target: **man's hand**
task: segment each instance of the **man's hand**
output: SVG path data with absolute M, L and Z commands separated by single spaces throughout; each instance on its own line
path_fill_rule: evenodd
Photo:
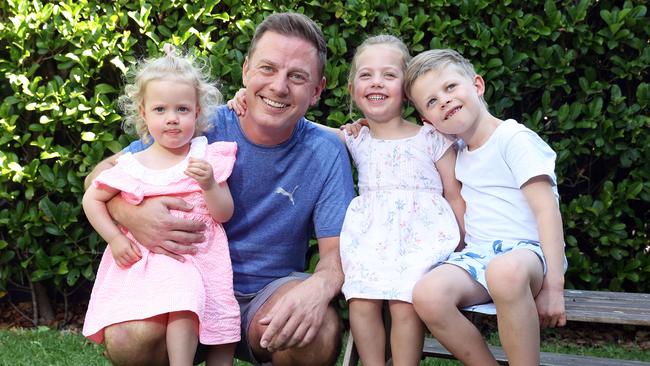
M 539 316 L 540 326 L 543 328 L 548 328 L 561 327 L 566 325 L 566 320 L 565 303 L 563 285 L 555 284 L 546 276 L 543 281 L 542 287 L 535 300 Z
M 172 197 L 153 197 L 145 199 L 142 203 L 136 206 L 130 205 L 118 196 L 109 201 L 107 206 L 112 217 L 129 230 L 139 243 L 154 253 L 164 254 L 182 262 L 184 261 L 182 254 L 194 254 L 197 249 L 191 244 L 200 242 L 204 240 L 202 232 L 205 227 L 204 223 L 179 218 L 172 215 L 169 210 L 190 211 L 193 207 L 181 199 Z
M 329 301 L 318 294 L 318 289 L 310 285 L 310 279 L 306 279 L 287 292 L 260 321 L 260 325 L 267 326 L 260 341 L 260 346 L 271 352 L 275 352 L 294 347 L 302 347 L 312 342 L 323 324 Z
M 339 237 L 327 237 L 318 239 L 320 259 L 313 274 L 307 279 L 301 282 L 283 295 L 260 321 L 261 326 L 268 326 L 260 338 L 260 346 L 272 352 L 293 347 L 303 347 L 312 342 L 320 331 L 326 316 L 329 303 L 340 291 L 343 281 L 343 274 L 341 266 L 339 251 Z

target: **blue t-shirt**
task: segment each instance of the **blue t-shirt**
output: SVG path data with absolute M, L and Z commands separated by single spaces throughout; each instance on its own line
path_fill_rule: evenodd
M 323 130 L 303 118 L 297 124 L 291 137 L 282 144 L 275 146 L 261 146 L 248 140 L 241 129 L 238 116 L 225 106 L 218 108 L 210 120 L 213 127 L 206 135 L 209 142 L 222 141 L 235 141 L 238 145 L 237 159 L 228 183 L 234 202 L 234 216 L 224 225 L 228 238 L 233 269 L 235 290 L 242 293 L 256 292 L 273 280 L 287 275 L 294 271 L 304 271 L 309 240 L 314 234 L 317 238 L 339 236 L 347 207 L 355 194 L 348 155 L 343 144 L 336 135 Z M 139 140 L 127 147 L 125 151 L 136 152 L 147 148 Z

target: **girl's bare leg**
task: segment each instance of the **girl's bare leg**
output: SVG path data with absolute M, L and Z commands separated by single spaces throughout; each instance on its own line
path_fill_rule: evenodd
M 382 317 L 382 310 L 383 300 L 355 299 L 349 300 L 350 326 L 361 361 L 364 366 L 381 366 L 385 365 L 385 330 Z
M 174 312 L 169 313 L 168 320 L 166 338 L 167 349 L 169 358 L 169 364 L 172 366 L 177 366 L 192 365 L 198 342 L 198 321 L 196 316 L 193 312 L 185 311 Z
M 407 366 L 418 365 L 421 358 L 423 342 L 424 325 L 417 314 L 412 304 L 405 302 L 394 300 L 390 300 L 389 306 L 391 317 L 391 349 L 393 365 L 398 366 Z

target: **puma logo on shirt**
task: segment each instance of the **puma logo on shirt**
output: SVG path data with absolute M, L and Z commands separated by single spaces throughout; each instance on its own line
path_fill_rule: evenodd
M 294 195 L 295 192 L 299 186 L 297 184 L 291 192 L 286 191 L 284 188 L 280 187 L 276 188 L 275 193 L 283 195 L 289 198 L 289 199 L 293 206 L 294 204 L 295 206 Z

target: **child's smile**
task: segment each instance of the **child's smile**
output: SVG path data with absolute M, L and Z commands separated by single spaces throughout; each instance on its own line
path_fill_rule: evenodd
M 382 45 L 373 45 L 363 50 L 356 61 L 358 69 L 350 86 L 350 91 L 354 102 L 368 120 L 375 121 L 385 121 L 400 117 L 404 98 L 402 85 L 404 77 L 402 67 L 403 57 L 399 51 L 392 46 Z
M 454 115 L 463 107 L 461 106 L 457 106 L 448 111 L 445 115 L 444 120 L 446 120 L 453 116 Z

